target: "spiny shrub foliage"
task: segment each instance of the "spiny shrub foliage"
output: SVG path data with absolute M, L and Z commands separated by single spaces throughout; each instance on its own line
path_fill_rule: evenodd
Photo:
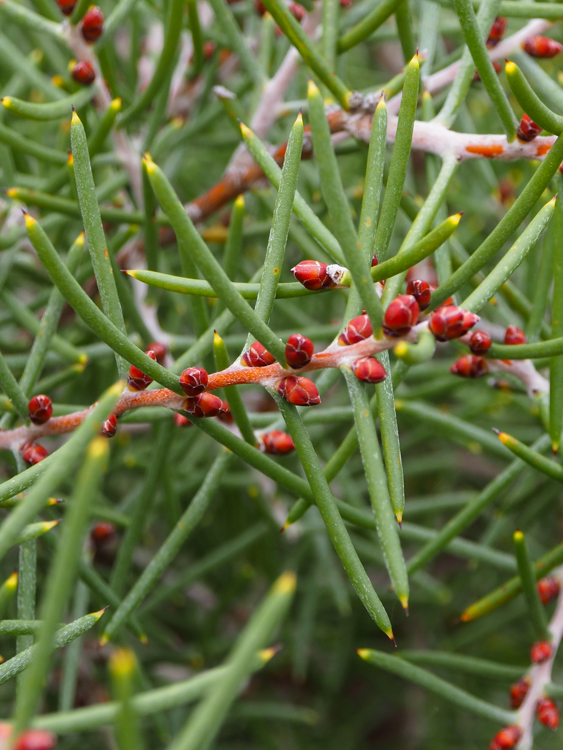
M 151 749 L 383 748 L 546 749 L 560 747 L 558 700 L 563 699 L 563 673 L 556 654 L 563 634 L 563 563 L 560 442 L 563 424 L 563 205 L 562 201 L 563 101 L 558 4 L 484 0 L 303 0 L 302 4 L 280 0 L 121 0 L 92 7 L 86 0 L 4 0 L 0 4 L 0 172 L 2 184 L 0 247 L 0 557 L 0 750 Z

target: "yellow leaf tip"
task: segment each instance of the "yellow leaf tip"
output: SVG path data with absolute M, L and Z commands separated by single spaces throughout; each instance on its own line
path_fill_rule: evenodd
M 18 572 L 14 571 L 9 577 L 4 584 L 8 587 L 13 589 L 17 587 L 18 579 Z
M 308 88 L 307 93 L 308 97 L 311 97 L 320 94 L 319 90 L 315 83 L 312 79 L 309 79 L 308 84 Z
M 97 459 L 107 456 L 109 449 L 109 443 L 107 439 L 101 436 L 97 436 L 91 440 L 88 450 L 88 456 L 92 458 Z
M 258 655 L 263 665 L 267 663 L 281 650 L 281 645 L 276 645 L 278 646 L 274 646 L 260 650 L 258 653 Z
M 509 74 L 514 72 L 517 68 L 516 64 L 509 60 L 506 60 L 505 67 L 505 72 Z
M 287 571 L 280 576 L 274 584 L 274 588 L 277 593 L 284 594 L 289 594 L 293 593 L 296 587 L 296 574 L 290 571 Z

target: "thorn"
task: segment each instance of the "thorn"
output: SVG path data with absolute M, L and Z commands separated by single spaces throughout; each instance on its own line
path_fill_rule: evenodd
M 394 636 L 392 635 L 390 636 L 389 636 L 395 648 L 397 648 L 398 647 L 397 642 Z
M 498 436 L 500 436 L 501 432 L 501 431 L 496 428 L 492 428 L 492 431 Z
M 148 646 L 149 642 L 148 638 L 144 633 L 139 636 L 139 639 L 144 646 Z
M 282 534 L 291 524 L 288 522 L 287 521 L 281 529 L 280 529 L 279 533 Z

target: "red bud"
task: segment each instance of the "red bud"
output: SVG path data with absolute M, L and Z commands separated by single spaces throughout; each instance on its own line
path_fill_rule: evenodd
M 208 374 L 206 370 L 200 367 L 190 367 L 183 371 L 180 377 L 180 385 L 183 391 L 189 396 L 196 396 L 203 392 L 207 388 L 208 382 Z
M 503 17 L 497 17 L 493 23 L 492 27 L 491 27 L 487 41 L 487 47 L 491 48 L 497 45 L 498 43 L 503 37 L 505 33 L 507 23 L 507 19 Z
M 226 402 L 222 402 L 222 408 L 220 412 L 217 416 L 218 416 L 219 420 L 228 423 L 234 423 L 234 418 L 228 405 Z
M 104 422 L 101 429 L 100 434 L 105 437 L 109 438 L 113 437 L 116 433 L 117 429 L 117 420 L 115 414 L 111 414 Z
M 412 295 L 409 294 L 405 295 L 398 295 L 390 304 L 385 312 L 383 323 L 383 328 L 386 335 L 390 337 L 400 337 L 408 334 L 412 326 L 416 324 L 418 320 L 420 310 L 416 298 Z
M 135 366 L 131 365 L 129 372 L 128 383 L 129 390 L 141 391 L 146 389 L 154 380 L 148 376 Z M 147 350 L 145 353 L 152 359 L 156 361 L 156 354 L 151 350 Z
M 560 583 L 558 579 L 552 576 L 551 576 L 540 579 L 537 583 L 537 588 L 542 604 L 546 605 L 555 599 L 559 595 L 560 589 Z
M 174 421 L 177 426 L 182 427 L 187 427 L 193 425 L 193 422 L 183 415 L 179 413 L 175 413 L 174 416 Z
M 485 360 L 480 357 L 473 355 L 464 355 L 455 362 L 450 368 L 451 373 L 460 377 L 474 379 L 483 376 L 489 371 Z
M 219 416 L 223 408 L 223 403 L 221 399 L 212 393 L 205 392 L 193 397 L 188 397 L 184 403 L 184 409 L 191 415 L 197 418 L 214 417 Z
M 85 86 L 91 85 L 94 81 L 96 77 L 94 69 L 90 63 L 86 61 L 79 61 L 74 66 L 71 72 L 71 76 L 76 83 Z
M 47 730 L 39 729 L 30 729 L 20 734 L 15 743 L 15 750 L 52 750 L 56 747 L 57 741 L 56 736 Z
M 551 657 L 553 650 L 551 642 L 546 640 L 534 642 L 531 648 L 530 655 L 532 663 L 537 664 L 543 663 Z
M 530 36 L 522 43 L 522 47 L 526 53 L 535 58 L 551 58 L 559 54 L 563 49 L 562 45 L 548 37 L 542 36 Z
M 114 524 L 110 522 L 104 521 L 96 524 L 92 529 L 90 533 L 90 538 L 95 545 L 99 545 L 105 543 L 115 536 L 116 528 Z
M 23 445 L 20 449 L 20 453 L 24 461 L 33 466 L 48 457 L 48 451 L 42 446 L 38 444 L 30 442 Z
M 104 17 L 101 9 L 97 6 L 91 6 L 85 14 L 82 22 L 81 31 L 84 40 L 89 43 L 93 43 L 101 37 L 103 31 Z
M 432 315 L 429 324 L 429 329 L 438 341 L 447 341 L 462 336 L 479 320 L 479 316 L 454 305 L 438 308 Z
M 519 345 L 527 343 L 527 338 L 524 332 L 519 328 L 513 325 L 509 325 L 506 330 L 504 339 L 504 343 L 508 345 Z
M 384 366 L 374 357 L 366 357 L 357 360 L 352 364 L 351 368 L 356 377 L 363 382 L 372 383 L 378 383 L 384 381 L 387 375 Z
M 522 730 L 516 724 L 511 726 L 508 726 L 500 730 L 494 737 L 489 746 L 489 750 L 509 750 L 515 747 L 522 734 Z
M 305 260 L 296 265 L 291 271 L 297 280 L 306 288 L 314 291 L 329 288 L 336 286 L 333 281 L 327 273 L 328 265 L 324 263 L 314 260 Z
M 305 10 L 302 5 L 296 2 L 291 2 L 288 7 L 288 9 L 299 23 L 301 22 L 305 15 Z
M 314 351 L 314 346 L 312 341 L 308 338 L 298 333 L 291 335 L 288 339 L 285 350 L 285 358 L 288 365 L 294 369 L 299 369 L 309 364 L 312 358 Z
M 533 140 L 542 132 L 542 128 L 533 121 L 531 119 L 528 115 L 524 113 L 517 130 L 517 135 L 518 139 L 524 142 L 528 142 Z
M 372 335 L 373 331 L 369 317 L 365 314 L 363 314 L 351 320 L 341 333 L 338 339 L 339 345 L 344 346 L 355 344 L 366 339 Z
M 530 684 L 530 678 L 524 677 L 519 680 L 510 687 L 510 703 L 512 709 L 518 709 L 522 705 L 529 690 Z
M 156 356 L 156 360 L 159 364 L 164 365 L 165 360 L 168 350 L 167 346 L 159 342 L 152 342 L 147 346 L 147 350 L 152 350 Z
M 417 300 L 420 312 L 426 309 L 430 303 L 432 290 L 431 286 L 427 281 L 421 280 L 411 280 L 407 285 L 406 291 L 407 295 L 411 295 Z
M 480 330 L 472 332 L 469 342 L 469 346 L 473 354 L 480 355 L 486 354 L 492 344 L 492 339 L 490 335 L 484 331 Z
M 492 64 L 494 69 L 497 74 L 497 75 L 501 73 L 502 68 L 501 64 L 497 61 L 493 61 Z M 480 82 L 481 78 L 477 70 L 474 74 L 473 78 L 473 82 Z
M 57 3 L 62 13 L 66 16 L 70 16 L 72 13 L 77 3 L 77 0 L 57 0 Z
M 256 341 L 251 346 L 249 350 L 242 355 L 241 360 L 241 364 L 251 367 L 264 367 L 272 364 L 275 362 L 275 358 L 265 348 L 261 343 Z
M 538 700 L 536 707 L 536 714 L 539 721 L 545 726 L 554 731 L 558 728 L 560 719 L 559 711 L 555 703 L 549 697 L 543 697 Z
M 314 383 L 307 378 L 290 375 L 285 377 L 278 383 L 277 388 L 278 394 L 290 403 L 299 406 L 309 406 L 319 404 L 321 400 L 317 389 Z
M 28 404 L 28 411 L 29 417 L 33 424 L 38 425 L 44 424 L 52 417 L 53 409 L 51 399 L 46 395 L 41 394 L 31 398 Z
M 295 446 L 291 436 L 284 432 L 278 430 L 274 430 L 262 435 L 262 441 L 265 453 L 273 455 L 286 455 L 295 450 Z

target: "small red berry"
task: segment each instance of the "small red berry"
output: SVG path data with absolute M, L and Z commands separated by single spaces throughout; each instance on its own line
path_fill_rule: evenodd
M 538 700 L 536 707 L 536 714 L 539 721 L 545 726 L 554 731 L 558 728 L 560 719 L 559 711 L 555 703 L 549 697 L 543 697 Z
M 530 36 L 521 45 L 524 51 L 532 57 L 545 59 L 554 57 L 560 53 L 563 49 L 563 45 L 548 37 L 542 36 Z
M 314 344 L 310 339 L 298 333 L 291 335 L 288 339 L 285 350 L 285 358 L 288 365 L 294 369 L 299 369 L 309 364 L 314 353 Z
M 416 324 L 418 320 L 420 310 L 416 298 L 412 295 L 408 294 L 406 295 L 398 295 L 389 305 L 384 315 L 383 324 L 383 330 L 388 337 L 400 337 L 408 334 L 412 326 Z
M 97 545 L 105 543 L 115 536 L 116 531 L 116 527 L 112 522 L 103 521 L 96 524 L 92 529 L 90 533 L 90 537 L 93 543 Z
M 46 395 L 41 394 L 31 398 L 28 404 L 28 412 L 30 420 L 36 425 L 41 425 L 46 423 L 51 417 L 53 413 L 53 409 L 51 399 Z
M 527 142 L 531 141 L 541 134 L 542 130 L 541 126 L 537 125 L 528 115 L 524 113 L 517 130 L 517 136 L 520 141 Z
M 223 408 L 223 403 L 221 399 L 212 393 L 205 392 L 193 397 L 188 397 L 184 403 L 184 409 L 191 415 L 197 418 L 214 417 L 219 416 Z
M 296 265 L 291 271 L 297 280 L 306 288 L 315 291 L 330 288 L 336 286 L 327 271 L 329 265 L 315 260 L 305 260 Z
M 372 255 L 371 267 L 374 267 L 378 265 L 378 259 L 375 253 Z
M 86 42 L 93 43 L 101 37 L 103 31 L 104 17 L 101 9 L 97 6 L 90 6 L 83 19 L 81 29 L 82 36 Z
M 387 374 L 383 365 L 374 357 L 366 357 L 357 360 L 352 364 L 351 368 L 357 378 L 363 382 L 372 383 L 379 383 L 386 379 Z
M 464 355 L 455 362 L 450 368 L 451 373 L 460 377 L 474 379 L 485 375 L 488 371 L 487 364 L 483 358 L 473 355 Z
M 486 354 L 492 344 L 492 339 L 490 335 L 484 331 L 480 330 L 472 332 L 469 342 L 469 347 L 472 353 L 478 355 Z
M 52 750 L 56 747 L 57 741 L 56 736 L 47 730 L 39 729 L 29 729 L 18 736 L 15 745 L 15 750 Z
M 189 396 L 196 396 L 203 392 L 207 388 L 208 382 L 208 373 L 204 368 L 198 367 L 190 367 L 183 371 L 180 377 L 180 385 L 183 391 Z
M 504 17 L 497 17 L 493 23 L 492 27 L 491 27 L 487 41 L 487 47 L 491 48 L 497 45 L 498 43 L 503 37 L 505 33 L 507 23 L 507 19 Z
M 534 643 L 531 648 L 530 655 L 532 663 L 536 664 L 540 664 L 548 660 L 552 656 L 553 648 L 551 642 L 546 640 L 542 640 Z
M 373 334 L 373 330 L 368 315 L 363 314 L 351 320 L 339 336 L 338 341 L 339 345 L 346 346 L 358 343 L 366 339 Z
M 427 308 L 430 303 L 432 290 L 430 284 L 426 281 L 417 279 L 410 281 L 407 285 L 406 291 L 407 295 L 411 295 L 417 300 L 420 312 Z
M 524 677 L 519 680 L 510 687 L 510 704 L 512 709 L 518 709 L 524 701 L 529 690 L 530 684 L 530 678 Z
M 110 414 L 108 418 L 104 422 L 101 429 L 100 434 L 105 437 L 109 438 L 113 437 L 116 433 L 117 429 L 117 419 L 114 414 Z
M 314 383 L 310 380 L 304 377 L 292 376 L 287 376 L 280 380 L 277 386 L 277 391 L 279 395 L 292 404 L 300 406 L 309 406 L 319 404 L 321 400 L 317 389 Z
M 193 425 L 193 422 L 183 415 L 179 413 L 175 413 L 174 416 L 174 421 L 177 426 L 182 427 L 187 427 Z
M 494 737 L 489 746 L 489 750 L 509 750 L 515 747 L 522 734 L 522 730 L 517 725 L 513 725 L 502 728 Z
M 20 453 L 24 461 L 33 466 L 48 457 L 48 451 L 42 446 L 38 444 L 30 442 L 23 445 L 20 449 Z
M 145 390 L 154 380 L 148 376 L 135 366 L 131 365 L 128 378 L 128 386 L 130 390 L 139 391 Z M 151 350 L 147 350 L 145 355 L 156 361 L 156 354 Z
M 147 346 L 147 350 L 153 351 L 156 357 L 156 360 L 159 364 L 164 365 L 165 360 L 168 350 L 167 346 L 159 342 L 152 342 Z
M 559 595 L 560 589 L 560 582 L 557 578 L 550 576 L 538 580 L 537 584 L 537 588 L 542 604 L 546 605 L 555 599 Z
M 275 362 L 275 358 L 265 348 L 260 342 L 256 341 L 251 346 L 249 350 L 242 355 L 241 362 L 244 366 L 253 367 L 263 367 L 271 365 Z
M 94 81 L 96 77 L 94 69 L 90 63 L 86 61 L 78 61 L 71 70 L 71 76 L 74 81 L 79 84 L 85 86 L 91 85 Z
M 508 345 L 519 345 L 527 343 L 527 338 L 524 332 L 519 328 L 511 324 L 506 330 L 504 339 L 504 343 Z
M 479 316 L 454 305 L 447 306 L 438 308 L 432 315 L 429 324 L 429 329 L 438 341 L 447 341 L 464 335 L 470 328 L 478 322 Z
M 273 431 L 263 434 L 261 438 L 264 452 L 273 455 L 286 455 L 295 450 L 295 446 L 291 436 L 284 432 L 277 430 L 273 430 Z
M 62 13 L 66 16 L 70 16 L 72 13 L 77 3 L 77 0 L 57 0 L 57 3 Z

